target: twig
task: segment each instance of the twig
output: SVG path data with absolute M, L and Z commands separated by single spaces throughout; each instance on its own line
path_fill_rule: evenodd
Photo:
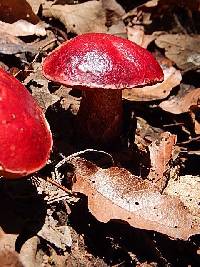
M 67 193 L 72 195 L 73 194 L 72 191 L 63 186 L 54 180 L 49 177 L 48 176 L 45 180 L 51 184 L 66 192 Z

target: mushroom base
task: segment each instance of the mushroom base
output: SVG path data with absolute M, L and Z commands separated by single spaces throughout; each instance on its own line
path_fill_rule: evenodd
M 122 90 L 102 89 L 95 89 L 95 92 L 89 90 L 83 91 L 83 93 L 79 111 L 77 117 L 78 117 L 79 131 L 78 135 L 82 137 L 86 142 L 91 141 L 96 144 L 110 145 L 119 138 L 122 130 Z

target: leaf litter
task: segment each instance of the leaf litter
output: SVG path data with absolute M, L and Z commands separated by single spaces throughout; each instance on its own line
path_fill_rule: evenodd
M 65 264 L 89 266 L 110 266 L 122 264 L 141 266 L 147 263 L 151 266 L 168 265 L 176 266 L 178 260 L 181 266 L 198 266 L 200 262 L 197 252 L 199 248 L 199 211 L 199 175 L 198 164 L 200 147 L 199 142 L 200 125 L 199 108 L 199 85 L 198 81 L 199 69 L 199 26 L 198 22 L 199 12 L 199 2 L 183 1 L 179 3 L 173 0 L 147 1 L 139 6 L 123 1 L 75 1 L 61 1 L 29 0 L 24 2 L 24 9 L 15 1 L 2 1 L 11 7 L 7 18 L 4 6 L 0 18 L 0 64 L 24 83 L 46 113 L 54 136 L 54 149 L 49 163 L 46 168 L 36 175 L 32 186 L 36 190 L 34 198 L 38 195 L 46 202 L 46 215 L 42 215 L 40 228 L 28 241 L 24 240 L 18 255 L 14 250 L 22 233 L 16 230 L 14 235 L 6 225 L 15 220 L 9 218 L 1 206 L 0 226 L 5 230 L 0 241 L 0 260 L 8 255 L 13 264 L 20 260 L 24 266 L 67 266 Z M 77 34 L 96 31 L 116 34 L 135 42 L 151 51 L 162 66 L 166 79 L 158 85 L 123 91 L 124 106 L 124 131 L 122 135 L 122 144 L 113 149 L 106 150 L 114 160 L 97 160 L 102 153 L 94 153 L 87 159 L 80 158 L 81 153 L 75 157 L 76 152 L 89 148 L 75 143 L 76 119 L 81 97 L 80 92 L 48 82 L 41 74 L 40 69 L 42 59 L 59 44 Z M 21 197 L 13 197 L 13 189 L 10 185 L 1 190 L 1 203 L 8 202 L 21 211 L 15 215 L 17 224 L 19 214 L 23 214 L 21 220 L 28 220 L 29 227 L 20 231 L 24 234 L 32 230 L 34 220 L 25 208 L 30 204 L 29 191 Z M 58 188 L 46 182 L 60 159 L 62 163 L 53 178 L 62 187 Z M 4 240 L 14 240 L 7 255 Z M 83 193 L 88 201 L 76 215 L 76 210 L 84 198 Z M 23 182 L 13 185 L 20 196 Z M 65 186 L 69 188 L 72 183 L 73 194 L 60 190 Z M 123 232 L 124 226 L 128 226 L 128 236 Z M 73 170 L 68 170 L 69 164 L 73 165 Z M 114 228 L 119 224 L 120 228 L 116 232 Z M 30 210 L 36 206 L 40 210 L 37 202 Z M 83 210 L 89 208 L 90 214 Z M 96 235 L 98 241 L 94 243 Z M 129 239 L 134 231 L 133 238 Z M 148 248 L 144 249 L 147 242 Z

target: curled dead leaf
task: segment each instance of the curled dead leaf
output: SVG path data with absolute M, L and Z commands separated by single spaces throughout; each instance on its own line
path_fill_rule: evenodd
M 168 68 L 164 68 L 163 73 L 164 71 L 164 80 L 162 83 L 151 86 L 147 86 L 140 88 L 127 89 L 123 90 L 123 98 L 132 101 L 150 101 L 162 99 L 166 98 L 170 93 L 173 88 L 180 84 L 182 77 L 180 71 L 174 68 L 175 67 L 170 67 Z
M 149 148 L 151 164 L 150 173 L 149 171 L 148 179 L 153 182 L 156 187 L 157 187 L 159 191 L 161 191 L 165 188 L 166 184 L 166 178 L 164 175 L 167 170 L 169 161 L 172 157 L 175 143 L 176 143 L 176 135 L 170 134 L 169 132 L 165 132 L 161 134 L 160 139 L 153 142 L 152 143 L 148 148 Z
M 200 88 L 192 88 L 189 86 L 187 86 L 187 87 L 183 85 L 176 96 L 173 96 L 167 100 L 160 103 L 159 106 L 159 107 L 168 112 L 175 114 L 179 114 L 187 112 L 189 112 L 191 106 L 197 106 L 199 102 L 200 96 Z
M 106 32 L 107 29 L 105 25 L 106 23 L 106 16 L 105 11 L 102 6 L 102 2 L 100 1 L 89 1 L 81 4 L 71 5 L 54 5 L 44 6 L 43 15 L 48 17 L 52 17 L 52 16 L 57 19 L 58 19 L 64 24 L 68 31 L 74 32 L 78 34 L 80 34 L 88 32 Z
M 175 62 L 178 67 L 183 70 L 187 70 L 191 69 L 195 67 L 200 67 L 200 46 L 199 48 L 200 37 L 199 35 L 189 36 L 191 35 L 181 34 L 163 34 L 156 38 L 155 42 L 158 47 L 163 48 L 165 49 L 165 53 L 166 57 L 167 57 L 174 62 Z
M 77 179 L 73 186 L 73 190 L 87 195 L 89 209 L 98 220 L 105 222 L 116 219 L 125 221 L 131 225 L 131 226 L 143 229 L 152 230 L 162 233 L 174 238 L 187 239 L 192 235 L 200 233 L 200 225 L 195 224 L 196 222 L 189 211 L 177 197 L 167 195 L 163 195 L 154 188 L 150 182 L 135 176 L 125 169 L 116 167 L 112 167 L 108 169 L 102 169 L 90 162 L 77 157 L 71 159 L 71 163 L 74 165 L 76 177 Z

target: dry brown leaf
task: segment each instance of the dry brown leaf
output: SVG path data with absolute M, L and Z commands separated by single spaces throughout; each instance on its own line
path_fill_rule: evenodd
M 127 35 L 125 26 L 123 22 L 124 21 L 119 20 L 118 23 L 114 24 L 111 25 L 108 29 L 107 33 L 119 36 L 123 38 L 127 38 Z
M 143 5 L 146 7 L 153 7 L 157 6 L 157 5 L 159 1 L 160 0 L 151 0 L 147 2 Z
M 44 7 L 43 14 L 45 16 L 50 17 L 54 16 L 53 17 L 60 20 L 65 26 L 68 31 L 75 32 L 75 33 L 80 34 L 88 32 L 106 32 L 107 28 L 105 25 L 106 23 L 106 16 L 105 11 L 102 6 L 102 2 L 100 1 L 89 1 L 81 4 L 71 5 L 56 5 L 48 6 Z
M 38 67 L 38 63 L 35 63 L 34 66 L 35 71 L 32 73 L 25 79 L 24 84 L 26 85 L 34 81 L 35 82 L 30 85 L 31 92 L 32 90 L 32 95 L 38 103 L 39 105 L 43 110 L 45 112 L 49 106 L 53 105 L 55 103 L 61 98 L 57 96 L 58 95 L 52 93 L 52 95 L 48 89 L 48 80 L 44 78 L 42 74 L 41 75 L 40 65 L 40 63 Z
M 18 253 L 14 251 L 12 251 L 9 249 L 5 248 L 5 249 L 0 251 L 0 266 L 5 267 L 9 267 L 7 266 L 14 267 L 25 267 L 21 262 L 19 258 Z
M 151 86 L 146 86 L 142 88 L 138 88 L 128 89 L 123 90 L 123 98 L 132 101 L 150 101 L 162 99 L 166 98 L 170 93 L 173 88 L 180 84 L 182 77 L 180 71 L 175 69 L 174 67 L 168 67 L 170 68 L 166 68 L 163 70 L 164 74 L 164 81 L 161 83 Z
M 200 40 L 200 36 L 196 35 L 192 36 L 184 34 L 164 34 L 160 36 L 155 40 L 157 46 L 165 49 L 165 55 L 171 60 L 176 63 L 176 64 L 180 69 L 184 70 L 188 70 L 195 67 L 195 68 L 199 68 L 200 66 L 200 45 L 199 47 Z
M 146 147 L 150 145 L 151 143 L 155 141 L 159 138 L 163 131 L 161 128 L 154 127 L 147 122 L 147 121 L 140 117 L 137 117 L 137 126 L 135 134 L 135 143 L 139 149 L 144 150 L 146 151 Z
M 169 166 L 168 165 L 169 161 L 172 159 L 174 147 L 176 142 L 176 135 L 170 134 L 169 132 L 165 132 L 161 134 L 160 139 L 153 142 L 152 143 L 148 148 L 149 148 L 151 164 L 150 172 L 148 176 L 148 179 L 153 182 L 160 192 L 165 188 L 167 180 L 165 176 L 164 175 L 167 170 Z
M 187 239 L 192 235 L 200 233 L 200 225 L 195 222 L 193 217 L 188 210 L 179 199 L 179 198 L 166 195 L 162 195 L 152 186 L 150 182 L 135 176 L 125 169 L 116 167 L 112 167 L 108 169 L 102 169 L 90 162 L 80 158 L 72 158 L 71 162 L 75 167 L 75 171 L 77 180 L 73 186 L 73 190 L 87 195 L 89 209 L 96 218 L 101 221 L 106 222 L 113 219 L 127 221 L 131 226 L 143 229 L 152 230 L 162 233 L 174 238 Z
M 24 266 L 21 262 L 19 255 L 16 251 L 15 253 L 15 243 L 17 235 L 11 234 L 7 234 L 3 231 L 1 227 L 0 228 L 0 266 L 4 267 L 9 266 L 18 267 L 22 267 Z
M 77 115 L 80 105 L 81 97 L 74 97 L 74 96 L 70 94 L 71 89 L 64 86 L 61 86 L 54 94 L 60 98 L 61 99 L 60 103 L 63 109 L 67 110 L 68 109 L 75 115 Z
M 25 0 L 19 0 L 21 1 L 15 0 L 4 0 L 0 2 L 0 21 L 2 21 L 8 23 L 13 23 L 19 20 L 25 20 L 33 24 L 37 24 L 40 20 L 38 16 L 35 15 L 31 7 L 27 1 Z
M 129 40 L 136 43 L 137 44 L 143 47 L 144 33 L 144 26 L 139 25 L 135 25 L 131 27 L 129 26 L 127 26 L 127 35 Z
M 127 26 L 127 31 L 128 39 L 136 43 L 144 48 L 147 48 L 149 44 L 153 41 L 159 36 L 163 34 L 163 32 L 162 31 L 158 31 L 152 32 L 154 33 L 150 35 L 144 34 L 144 26 L 140 25 L 135 25 L 131 27 L 129 26 Z
M 200 220 L 200 176 L 184 175 L 186 176 L 175 177 L 174 179 L 170 179 L 167 186 L 165 190 L 165 193 L 176 196 L 178 196 L 184 204 L 184 205 L 188 207 L 191 213 L 195 216 L 196 216 L 197 220 Z
M 102 0 L 102 4 L 103 8 L 114 12 L 118 17 L 122 17 L 125 13 L 125 11 L 123 7 L 115 0 Z
M 187 7 L 187 8 L 195 11 L 200 10 L 200 4 L 199 0 L 197 1 L 192 1 L 184 0 L 180 1 L 170 0 L 151 0 L 144 4 L 145 7 L 149 7 L 149 8 L 157 6 L 161 13 L 162 12 L 163 12 L 170 8 L 179 6 L 182 7 Z
M 70 231 L 69 226 L 65 225 L 66 226 L 59 226 L 61 227 L 56 226 L 56 223 L 52 216 L 47 216 L 44 224 L 42 228 L 36 235 L 42 238 L 48 242 L 52 244 L 57 248 L 63 251 L 65 251 L 67 247 L 71 247 L 72 243 L 72 240 Z
M 31 23 L 24 20 L 18 20 L 18 21 L 11 24 L 0 21 L 0 31 L 3 32 L 10 32 L 8 33 L 14 36 L 27 36 L 31 35 L 44 36 L 46 35 L 46 31 L 43 23 L 39 23 L 35 25 Z
M 37 14 L 39 10 L 40 7 L 44 1 L 45 0 L 25 0 L 28 2 L 32 9 L 35 14 Z
M 171 113 L 175 114 L 179 114 L 184 113 L 189 111 L 191 106 L 195 106 L 198 105 L 200 97 L 200 88 L 191 88 L 189 85 L 186 89 L 182 86 L 181 90 L 180 90 L 176 96 L 173 96 L 167 100 L 160 103 L 159 106 L 164 110 Z
M 0 53 L 4 54 L 8 54 L 8 55 L 25 52 L 36 52 L 36 49 L 33 47 L 29 45 L 28 45 L 24 42 L 18 38 L 5 32 L 1 32 L 1 29 L 0 31 Z
M 200 105 L 199 105 L 200 103 L 197 103 L 197 105 L 193 106 L 190 107 L 190 111 L 189 111 L 191 119 L 193 123 L 195 133 L 198 135 L 200 134 Z
M 183 1 L 167 0 L 151 0 L 135 8 L 127 13 L 127 16 L 137 16 L 138 13 L 139 15 L 139 19 L 140 23 L 148 25 L 149 24 L 150 24 L 158 18 L 159 18 L 166 14 L 175 10 L 179 7 L 183 9 L 185 9 L 190 12 L 195 11 L 196 12 L 200 10 L 200 4 L 199 0 L 197 1 L 181 0 Z

